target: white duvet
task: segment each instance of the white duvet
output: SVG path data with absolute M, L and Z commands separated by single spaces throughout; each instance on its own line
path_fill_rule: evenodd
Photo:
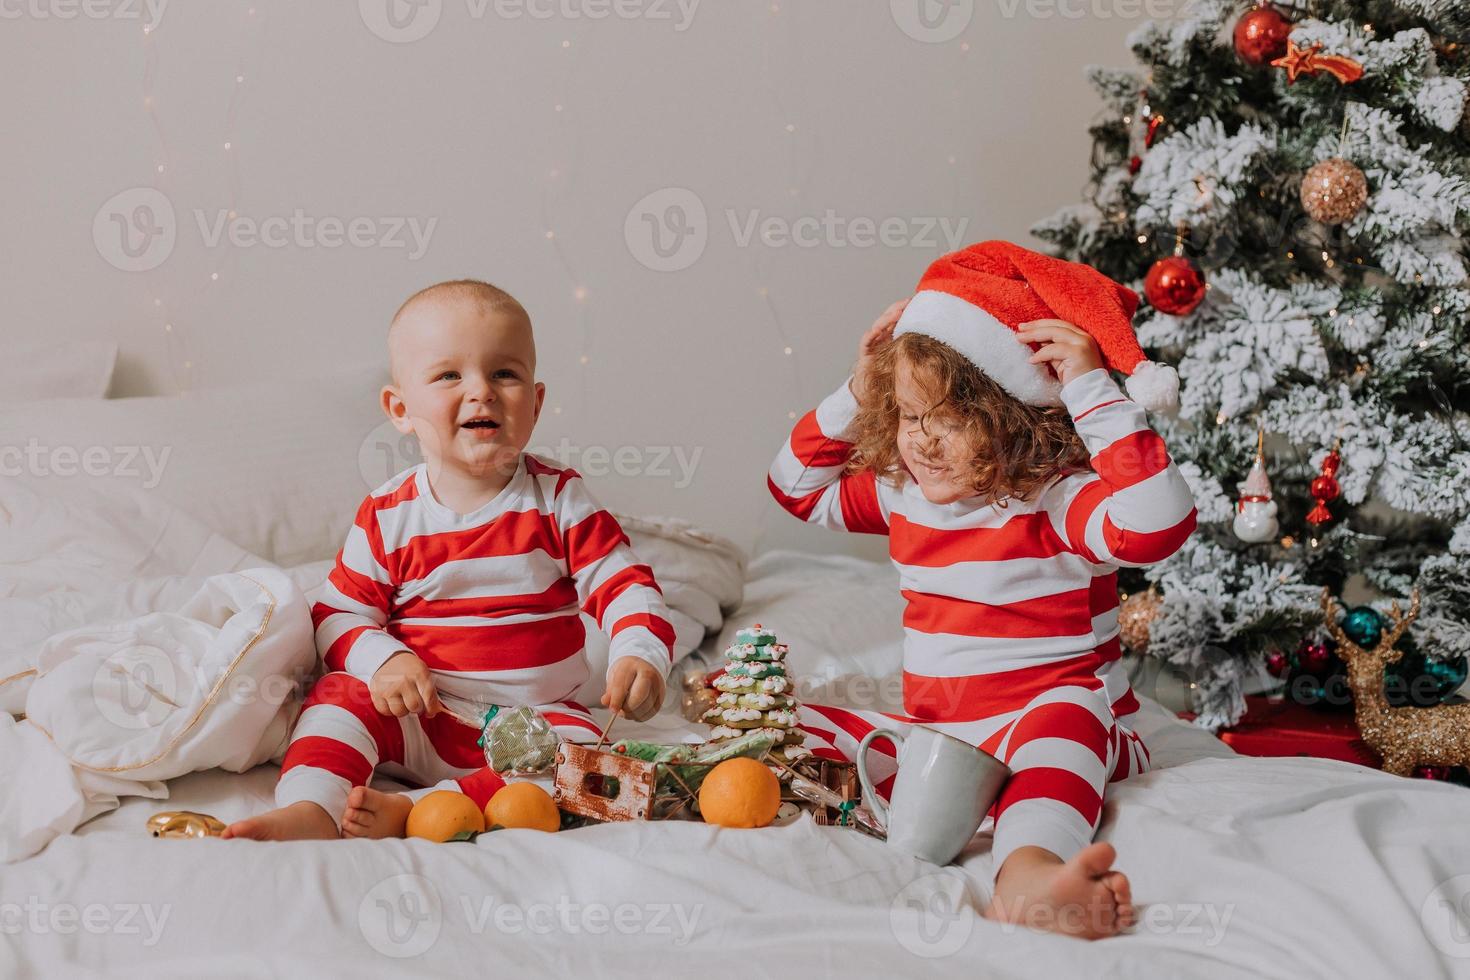
M 507 830 L 469 844 L 432 845 L 419 841 L 262 843 L 152 840 L 143 831 L 147 816 L 161 809 L 198 809 L 228 820 L 270 808 L 276 768 L 267 763 L 240 775 L 216 769 L 170 780 L 165 801 L 135 795 L 29 858 L 0 868 L 0 976 L 605 976 L 941 976 L 1398 977 L 1470 976 L 1470 791 L 1315 759 L 1240 759 L 1215 740 L 1145 701 L 1143 732 L 1159 769 L 1110 788 L 1100 837 L 1115 844 L 1142 914 L 1133 934 L 1091 944 L 996 925 L 978 916 L 992 879 L 985 828 L 956 866 L 941 869 L 896 855 L 877 840 L 803 819 L 783 828 L 737 832 L 688 823 L 610 825 L 555 835 Z M 204 575 L 250 567 L 252 555 L 143 503 L 124 527 L 102 514 L 71 538 L 57 517 L 59 552 L 28 554 L 9 533 L 0 557 L 0 679 L 36 638 L 107 616 L 189 599 Z M 824 679 L 842 676 L 851 662 L 891 669 L 899 631 L 880 616 L 823 614 L 838 594 L 886 595 L 891 569 L 851 561 L 788 556 L 766 556 L 751 568 L 750 599 L 729 625 L 763 620 L 791 643 L 793 660 Z M 712 630 L 732 595 L 689 585 L 691 621 L 701 608 Z M 674 741 L 695 730 L 668 709 L 640 733 Z M 318 579 L 325 566 L 289 572 Z M 699 579 L 691 551 L 684 579 Z M 0 506 L 17 504 L 0 485 Z

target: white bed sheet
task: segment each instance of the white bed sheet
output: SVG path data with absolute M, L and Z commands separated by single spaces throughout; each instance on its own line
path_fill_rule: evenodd
M 245 774 L 199 773 L 171 782 L 168 802 L 134 798 L 34 857 L 0 870 L 0 976 L 293 976 L 297 975 L 544 976 L 941 976 L 1402 977 L 1470 976 L 1470 791 L 1323 760 L 1239 758 L 1218 741 L 1146 701 L 1141 729 L 1159 769 L 1110 787 L 1099 837 L 1115 844 L 1141 909 L 1141 924 L 1129 935 L 1093 944 L 998 925 L 980 917 L 992 876 L 984 829 L 956 866 L 941 869 L 899 856 L 865 835 L 802 821 L 782 828 L 738 832 L 689 823 L 607 825 L 555 835 L 496 831 L 473 844 L 431 845 L 420 841 L 263 843 L 153 840 L 144 833 L 145 817 L 160 809 L 198 809 L 228 820 L 270 808 L 276 769 L 265 765 Z M 669 707 L 648 726 L 619 725 L 618 733 L 674 741 L 697 730 Z M 754 581 L 754 604 L 731 618 L 739 623 L 768 610 Z M 838 618 L 829 646 L 836 651 L 850 646 Z M 802 559 L 787 555 L 777 565 L 789 576 Z M 826 567 L 814 559 L 809 582 Z

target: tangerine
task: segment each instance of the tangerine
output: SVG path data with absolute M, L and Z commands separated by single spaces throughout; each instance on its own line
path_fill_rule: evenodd
M 498 825 L 508 829 L 532 829 L 555 833 L 560 829 L 561 820 L 560 813 L 553 799 L 544 789 L 532 782 L 521 781 L 506 784 L 494 794 L 485 809 L 484 815 L 488 826 Z
M 747 757 L 738 757 L 721 762 L 710 771 L 699 790 L 699 805 L 701 814 L 706 823 L 735 828 L 751 828 L 768 826 L 775 818 L 780 805 L 781 786 L 778 777 L 763 763 Z
M 438 790 L 424 796 L 412 808 L 407 819 L 405 830 L 407 836 L 443 843 L 458 834 L 469 832 L 483 832 L 485 828 L 484 816 L 474 802 L 466 795 L 448 790 Z

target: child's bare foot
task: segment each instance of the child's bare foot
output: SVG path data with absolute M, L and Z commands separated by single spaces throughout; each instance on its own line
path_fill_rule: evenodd
M 1125 874 L 1111 869 L 1117 853 L 1107 842 L 1095 842 L 1065 863 L 1049 850 L 1031 846 L 1019 848 L 1007 858 L 997 878 L 995 896 L 986 914 L 991 919 L 1091 939 L 1114 935 L 1132 925 L 1137 914 L 1131 900 L 1131 888 Z
M 356 786 L 350 792 L 341 830 L 345 837 L 377 839 L 403 837 L 409 813 L 414 803 L 408 796 L 398 793 L 386 793 L 363 786 Z
M 335 839 L 340 836 L 336 824 L 321 806 L 308 800 L 296 803 L 230 824 L 221 835 L 222 839 L 237 838 L 263 840 Z

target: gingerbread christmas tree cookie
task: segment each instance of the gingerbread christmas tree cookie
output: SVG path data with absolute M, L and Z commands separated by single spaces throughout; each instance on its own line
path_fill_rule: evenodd
M 725 651 L 726 663 L 723 672 L 712 684 L 718 693 L 715 705 L 704 713 L 702 720 L 712 726 L 710 743 L 722 743 L 759 730 L 775 739 L 771 752 L 789 762 L 811 754 L 803 745 L 804 735 L 798 728 L 798 704 L 785 664 L 788 647 L 778 642 L 773 632 L 758 624 L 737 631 L 734 643 Z

